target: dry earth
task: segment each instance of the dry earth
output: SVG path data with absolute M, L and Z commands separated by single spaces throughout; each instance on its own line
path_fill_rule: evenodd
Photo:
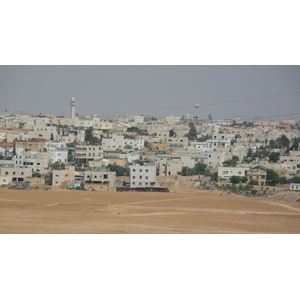
M 300 233 L 300 202 L 289 203 L 278 200 L 279 196 L 272 198 L 249 198 L 214 190 L 214 191 L 191 189 L 174 189 L 169 193 L 156 193 L 100 191 L 38 190 L 16 190 L 0 188 L 0 233 L 73 233 L 77 234 L 86 233 L 106 233 L 110 234 L 117 233 L 178 233 L 210 233 Z

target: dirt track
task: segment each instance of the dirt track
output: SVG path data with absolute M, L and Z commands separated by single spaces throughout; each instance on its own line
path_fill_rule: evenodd
M 84 191 L 52 190 L 12 190 L 1 188 L 0 193 L 0 233 L 101 233 L 198 233 L 300 233 L 300 203 L 280 203 L 265 199 L 249 198 L 217 191 L 199 191 L 191 193 L 152 193 L 130 192 Z

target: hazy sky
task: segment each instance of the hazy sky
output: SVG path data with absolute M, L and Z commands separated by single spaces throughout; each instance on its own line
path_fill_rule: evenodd
M 170 115 L 179 116 L 186 113 L 197 115 L 205 119 L 211 113 L 214 119 L 239 116 L 243 118 L 265 117 L 300 113 L 300 66 L 0 66 L 0 111 L 7 110 L 16 113 L 51 113 L 70 117 L 70 100 L 73 95 L 76 101 L 76 111 L 83 115 L 97 114 L 102 116 L 141 114 L 145 115 L 162 116 Z M 300 118 L 300 114 L 288 117 Z M 199 109 L 194 108 L 194 104 L 199 104 Z

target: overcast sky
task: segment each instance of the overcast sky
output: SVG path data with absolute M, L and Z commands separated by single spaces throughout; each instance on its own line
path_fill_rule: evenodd
M 76 101 L 76 111 L 83 115 L 97 114 L 101 116 L 138 114 L 160 116 L 172 115 L 177 116 L 188 113 L 198 115 L 202 118 L 206 118 L 210 112 L 214 119 L 239 116 L 243 118 L 265 117 L 288 114 L 300 113 L 300 66 L 295 66 L 0 66 L 0 111 L 6 110 L 17 113 L 51 113 L 70 117 L 70 100 L 73 95 Z M 195 104 L 199 104 L 199 109 L 194 108 Z M 299 115 L 293 116 L 298 119 Z

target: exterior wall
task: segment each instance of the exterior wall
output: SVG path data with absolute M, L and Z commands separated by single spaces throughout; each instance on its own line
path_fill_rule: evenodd
M 26 178 L 26 181 L 30 182 L 33 186 L 40 185 L 44 185 L 45 183 L 45 182 L 44 178 L 35 177 L 33 178 Z
M 156 180 L 156 167 L 154 166 L 147 166 L 133 165 L 135 166 L 130 166 L 130 187 L 147 187 L 152 186 L 155 184 Z

